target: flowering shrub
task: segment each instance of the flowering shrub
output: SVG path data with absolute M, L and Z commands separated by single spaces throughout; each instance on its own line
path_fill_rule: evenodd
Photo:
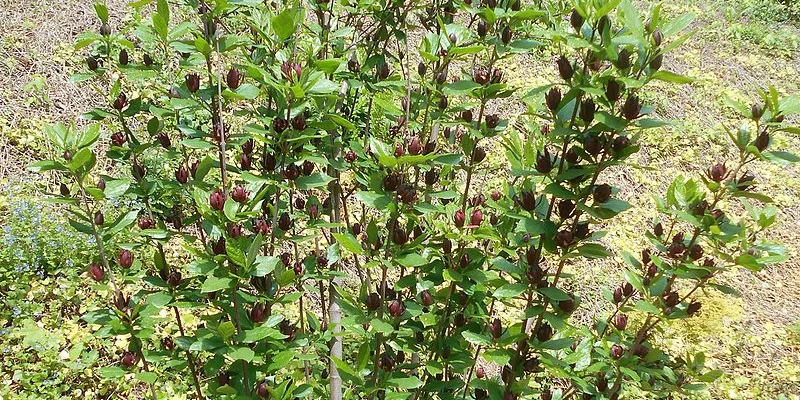
M 53 171 L 64 179 L 55 200 L 70 205 L 74 228 L 95 238 L 98 252 L 85 271 L 108 296 L 108 306 L 84 315 L 100 337 L 119 337 L 129 346 L 103 374 L 114 377 L 133 371 L 156 399 L 159 381 L 191 378 L 193 397 L 501 399 L 616 398 L 643 391 L 661 397 L 698 390 L 720 375 L 705 368 L 703 355 L 671 355 L 652 338 L 662 321 L 703 314 L 694 296 L 700 290 L 732 291 L 713 280 L 721 272 L 738 266 L 754 270 L 783 259 L 783 248 L 759 236 L 775 222 L 776 211 L 765 194 L 752 191 L 756 181 L 746 168 L 761 160 L 796 162 L 794 155 L 768 149 L 775 132 L 789 129 L 783 118 L 799 110 L 797 101 L 767 91 L 753 108 L 737 105 L 748 119 L 737 132 L 729 132 L 739 156 L 710 166 L 702 177 L 677 178 L 657 205 L 660 216 L 647 235 L 652 246 L 638 255 L 620 254 L 627 264 L 620 287 L 602 289 L 611 310 L 586 326 L 570 318 L 582 305 L 568 283 L 586 261 L 619 254 L 602 244 L 604 223 L 629 209 L 605 171 L 627 165 L 642 130 L 662 126 L 642 99 L 652 79 L 678 85 L 691 80 L 668 70 L 664 55 L 690 37 L 682 33 L 692 16 L 666 16 L 656 6 L 645 19 L 628 0 L 523 3 L 518 0 L 423 2 L 321 1 L 281 6 L 255 1 L 188 2 L 177 7 L 160 0 L 152 11 L 141 1 L 130 26 L 112 27 L 105 6 L 97 4 L 100 32 L 83 34 L 77 46 L 87 49 L 87 70 L 74 77 L 98 87 L 107 104 L 83 116 L 97 122 L 85 128 L 56 125 L 46 131 L 59 155 L 31 166 L 34 171 Z M 552 82 L 523 94 L 506 82 L 503 63 L 531 52 L 554 52 Z M 116 166 L 107 176 L 96 167 L 98 139 L 111 139 L 105 154 Z M 101 210 L 113 198 L 134 204 L 108 219 Z M 511 121 L 501 111 L 521 98 L 527 111 Z M 130 243 L 116 240 L 123 231 L 134 235 Z M 497 164 L 508 179 L 497 183 Z

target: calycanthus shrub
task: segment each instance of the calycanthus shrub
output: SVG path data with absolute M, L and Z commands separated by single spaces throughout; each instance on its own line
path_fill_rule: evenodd
M 782 247 L 762 238 L 778 213 L 747 169 L 761 160 L 792 163 L 794 155 L 769 149 L 773 135 L 789 128 L 783 118 L 798 110 L 797 100 L 766 90 L 755 106 L 733 105 L 746 116 L 740 129 L 729 132 L 733 157 L 711 165 L 700 177 L 676 179 L 656 204 L 658 216 L 646 235 L 650 245 L 635 256 L 603 246 L 604 225 L 630 208 L 606 172 L 629 164 L 643 130 L 661 126 L 645 101 L 651 80 L 680 85 L 690 79 L 671 72 L 665 55 L 692 35 L 684 32 L 692 16 L 666 16 L 658 6 L 644 16 L 628 1 L 386 1 L 356 0 L 295 2 L 161 0 L 132 2 L 134 11 L 122 26 L 111 23 L 105 5 L 96 4 L 100 30 L 81 35 L 77 45 L 87 53 L 86 69 L 73 77 L 88 90 L 96 89 L 106 105 L 82 115 L 93 123 L 84 128 L 56 125 L 46 128 L 57 156 L 30 166 L 32 170 L 57 174 L 63 182 L 53 199 L 71 210 L 73 228 L 97 238 L 96 260 L 86 267 L 86 279 L 108 297 L 108 307 L 84 315 L 99 336 L 122 339 L 129 345 L 113 364 L 98 372 L 110 377 L 133 373 L 155 400 L 163 381 L 183 381 L 194 398 L 345 399 L 615 399 L 633 395 L 667 399 L 701 389 L 721 373 L 705 368 L 703 355 L 671 354 L 654 336 L 666 320 L 702 317 L 702 304 L 695 298 L 704 290 L 732 291 L 714 280 L 720 273 L 738 266 L 757 271 L 784 258 Z M 570 316 L 582 309 L 572 281 L 589 260 L 612 256 L 624 258 L 619 287 L 584 289 L 603 292 L 607 309 L 587 325 Z M 524 91 L 508 82 L 504 67 L 526 55 L 553 59 L 550 84 Z M 110 216 L 99 211 L 108 200 L 126 205 Z M 117 242 L 120 232 L 129 232 L 132 242 Z M 98 166 L 99 151 L 110 163 L 105 169 Z M 507 115 L 521 103 L 522 115 Z

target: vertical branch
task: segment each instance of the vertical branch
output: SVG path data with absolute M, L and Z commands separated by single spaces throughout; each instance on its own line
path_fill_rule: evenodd
M 329 374 L 330 384 L 330 400 L 342 400 L 342 381 L 337 367 L 334 362 L 334 358 L 338 359 L 342 359 L 342 339 L 338 335 L 341 331 L 341 309 L 338 303 L 337 287 L 341 285 L 341 278 L 335 277 L 329 286 L 329 298 L 330 304 L 329 309 L 330 325 L 333 329 L 333 337 L 330 349 Z M 335 180 L 333 185 L 332 194 L 332 214 L 334 224 L 338 224 L 341 220 L 341 191 L 339 183 L 340 173 L 331 166 L 329 170 L 334 173 Z M 337 134 L 335 131 L 331 133 L 331 140 L 333 145 L 332 154 L 332 158 L 338 158 L 340 150 L 336 143 L 337 139 Z M 341 108 L 342 100 L 347 92 L 348 88 L 348 82 L 343 80 L 339 94 L 339 100 L 337 104 L 337 109 Z M 338 262 L 330 267 L 335 270 L 338 266 Z M 332 228 L 333 232 L 338 232 L 340 228 Z

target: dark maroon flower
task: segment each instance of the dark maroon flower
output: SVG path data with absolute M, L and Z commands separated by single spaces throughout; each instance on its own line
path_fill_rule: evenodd
M 629 142 L 629 138 L 626 136 L 617 136 L 614 140 L 612 146 L 613 149 L 618 152 L 623 150 L 628 146 Z
M 261 381 L 263 382 L 258 383 L 255 390 L 257 395 L 261 398 L 267 398 L 269 395 L 268 385 L 266 381 Z
M 631 283 L 627 282 L 622 286 L 622 288 L 623 294 L 626 296 L 631 296 L 633 293 L 633 287 Z
M 492 336 L 495 340 L 499 339 L 502 336 L 503 332 L 503 327 L 501 322 L 499 318 L 495 318 L 491 323 L 489 327 L 489 330 Z
M 155 227 L 155 222 L 150 218 L 148 217 L 144 217 L 140 219 L 138 223 L 138 227 L 143 230 L 147 229 L 151 229 Z
M 289 231 L 291 228 L 293 224 L 292 218 L 290 217 L 288 213 L 284 212 L 279 218 L 278 222 L 278 226 L 281 230 L 285 231 Z
M 610 353 L 611 358 L 617 360 L 621 358 L 624 354 L 624 350 L 619 344 L 615 344 L 611 346 Z
M 104 278 L 104 270 L 102 266 L 100 264 L 96 263 L 92 263 L 89 269 L 89 273 L 92 278 L 97 281 L 102 281 Z
M 243 204 L 247 202 L 250 193 L 242 186 L 238 185 L 239 186 L 234 187 L 231 192 L 231 196 L 233 200 L 239 203 Z
M 548 324 L 550 323 L 543 323 L 539 328 L 537 332 L 537 339 L 542 342 L 547 341 L 553 336 L 553 332 L 552 327 Z
M 489 114 L 491 115 L 486 115 L 485 119 L 487 127 L 487 128 L 492 129 L 496 128 L 499 124 L 500 120 L 499 116 L 495 114 Z
M 267 235 L 268 234 L 270 229 L 270 225 L 268 221 L 261 219 L 257 219 L 254 223 L 253 227 L 254 231 L 263 235 Z
M 119 54 L 118 59 L 119 64 L 122 65 L 127 65 L 129 62 L 129 57 L 128 53 L 126 49 L 122 49 Z
M 764 107 L 760 104 L 754 104 L 751 108 L 751 116 L 753 120 L 760 120 L 760 119 L 763 115 L 765 111 Z M 766 133 L 766 131 L 763 132 Z
M 125 108 L 128 104 L 128 100 L 125 94 L 124 93 L 120 93 L 113 103 L 113 107 L 117 110 L 121 110 Z
M 566 219 L 572 216 L 575 209 L 575 203 L 570 200 L 563 200 L 558 203 L 558 214 L 561 219 Z
M 670 307 L 674 307 L 676 305 L 681 301 L 677 292 L 669 292 L 663 295 L 663 300 L 666 305 Z
M 120 362 L 123 367 L 128 368 L 132 367 L 136 364 L 138 363 L 138 357 L 133 353 L 129 351 L 126 351 L 121 358 Z
M 622 108 L 623 115 L 626 119 L 631 120 L 638 119 L 641 115 L 641 105 L 637 96 L 631 94 L 626 100 Z
M 474 209 L 470 216 L 470 225 L 473 226 L 480 226 L 483 220 L 483 214 L 480 209 Z
M 618 68 L 622 69 L 626 69 L 630 67 L 631 65 L 631 61 L 630 59 L 631 55 L 630 51 L 626 49 L 623 49 L 619 52 L 617 60 L 615 64 Z
M 453 220 L 456 226 L 460 228 L 464 226 L 466 220 L 466 216 L 464 211 L 462 210 L 458 210 L 454 213 Z
M 473 164 L 477 164 L 484 160 L 486 156 L 486 154 L 485 150 L 481 147 L 475 147 L 473 151 L 471 156 L 471 160 Z
M 729 175 L 729 173 L 725 164 L 726 163 L 718 163 L 708 168 L 706 174 L 708 178 L 715 182 L 720 182 L 726 179 Z
M 227 372 L 223 372 L 223 373 L 218 374 L 216 379 L 219 386 L 225 386 L 229 384 L 230 382 L 230 374 Z
M 701 259 L 704 253 L 702 246 L 698 244 L 694 244 L 689 250 L 689 256 L 692 260 L 696 260 Z
M 548 149 L 545 147 L 543 153 L 537 153 L 537 155 L 535 167 L 538 172 L 545 174 L 549 173 L 553 168 L 553 161 L 550 154 Z
M 176 346 L 176 345 L 172 338 L 168 336 L 163 338 L 162 337 L 161 343 L 165 350 L 170 351 L 174 350 Z
M 300 177 L 300 169 L 297 165 L 293 163 L 289 163 L 289 164 L 285 166 L 282 172 L 284 178 L 288 180 L 293 181 Z
M 355 161 L 357 157 L 356 153 L 354 151 L 350 150 L 348 150 L 345 154 L 345 156 L 344 157 L 347 162 L 351 163 Z
M 574 7 L 570 16 L 570 24 L 576 31 L 580 32 L 580 30 L 584 22 L 584 19 L 577 10 Z
M 241 73 L 235 68 L 231 68 L 228 72 L 226 78 L 226 83 L 228 87 L 232 90 L 236 90 L 240 86 L 242 79 Z
M 169 137 L 166 133 L 162 132 L 157 135 L 157 140 L 164 149 L 169 149 L 171 146 L 171 141 Z
M 663 62 L 663 54 L 659 54 L 653 58 L 649 64 L 651 70 L 655 71 L 659 70 L 662 66 Z
M 427 70 L 427 65 L 422 61 L 420 61 L 417 67 L 417 71 L 420 76 L 424 76 L 426 74 Z
M 231 224 L 228 229 L 228 231 L 229 235 L 233 238 L 237 238 L 243 235 L 243 226 L 240 224 Z
M 200 78 L 198 74 L 194 73 L 191 73 L 186 76 L 185 82 L 188 90 L 193 93 L 198 91 L 200 86 Z
M 360 65 L 356 59 L 352 58 L 350 59 L 349 59 L 347 64 L 348 68 L 349 71 L 353 73 L 359 73 L 360 71 Z
M 560 76 L 566 81 L 570 81 L 574 74 L 574 70 L 572 65 L 568 59 L 562 55 L 557 61 L 557 65 Z
M 250 170 L 252 166 L 251 160 L 250 156 L 246 153 L 242 153 L 240 156 L 239 161 L 240 169 L 244 171 Z
M 448 239 L 444 238 L 442 244 L 442 249 L 445 255 L 446 254 L 450 254 L 452 250 L 452 242 Z
M 490 82 L 495 84 L 497 83 L 501 83 L 503 79 L 503 75 L 504 75 L 502 70 L 498 68 L 496 68 L 492 71 L 492 75 L 490 81 Z
M 533 211 L 536 207 L 536 198 L 534 193 L 530 191 L 523 191 L 521 194 L 521 207 L 527 211 Z
M 433 185 L 437 182 L 439 177 L 439 172 L 433 167 L 428 171 L 424 174 L 425 182 L 428 185 Z
M 414 155 L 418 155 L 422 153 L 423 149 L 423 148 L 418 137 L 414 136 L 415 137 L 412 137 L 408 145 L 408 150 L 410 154 Z
M 367 297 L 365 303 L 367 307 L 370 311 L 374 311 L 380 308 L 381 304 L 381 298 L 379 294 L 375 292 L 371 292 Z
M 474 82 L 480 85 L 484 85 L 488 83 L 490 78 L 489 73 L 485 68 L 479 68 L 481 67 L 474 69 L 472 77 L 473 81 Z
M 215 243 L 212 248 L 213 253 L 216 255 L 221 255 L 226 254 L 226 242 L 224 236 L 221 236 Z
M 614 103 L 619 100 L 622 89 L 622 85 L 612 78 L 607 84 L 605 93 L 606 97 L 610 102 Z
M 588 125 L 593 121 L 596 108 L 595 104 L 592 98 L 588 98 L 581 104 L 579 114 L 580 118 L 584 121 L 584 123 Z
M 502 29 L 501 38 L 502 42 L 507 45 L 511 40 L 512 38 L 512 31 L 509 26 L 505 26 L 503 30 Z
M 388 311 L 391 316 L 396 317 L 400 317 L 405 311 L 405 306 L 402 301 L 398 300 L 394 300 L 389 304 L 388 309 Z
M 272 126 L 275 131 L 279 134 L 285 131 L 289 126 L 289 120 L 288 122 L 285 118 L 279 117 L 277 117 L 273 119 Z
M 602 149 L 602 145 L 599 136 L 595 134 L 589 134 L 583 139 L 584 150 L 591 155 L 595 156 L 599 154 Z
M 102 226 L 104 223 L 104 216 L 102 212 L 101 211 L 97 211 L 94 216 L 94 221 L 95 225 Z
M 695 314 L 699 311 L 701 307 L 701 303 L 696 301 L 692 301 L 687 307 L 687 313 L 689 316 L 693 316 Z
M 386 176 L 383 180 L 383 187 L 385 191 L 391 192 L 396 191 L 399 186 L 403 180 L 401 176 L 394 171 Z
M 440 110 L 444 110 L 447 108 L 448 104 L 448 100 L 447 96 L 443 95 L 439 98 L 437 105 Z
M 226 195 L 220 190 L 218 189 L 210 194 L 209 201 L 210 206 L 214 209 L 220 211 L 224 208 L 224 206 L 226 199 Z
M 376 66 L 376 76 L 381 80 L 388 78 L 391 72 L 389 66 L 386 62 L 383 62 Z
M 180 272 L 176 270 L 172 270 L 169 274 L 167 279 L 167 283 L 171 286 L 175 287 L 179 285 L 181 285 L 180 284 L 182 280 L 182 276 Z
M 546 104 L 549 110 L 553 111 L 557 110 L 562 98 L 561 92 L 558 88 L 552 87 L 545 97 Z
M 297 131 L 301 131 L 305 130 L 306 126 L 306 121 L 305 116 L 301 113 L 296 116 L 292 119 L 291 124 L 292 128 Z
M 126 269 L 130 268 L 132 265 L 134 261 L 134 255 L 128 250 L 124 249 L 122 250 L 121 250 L 118 256 L 118 262 L 120 266 Z
M 605 203 L 609 201 L 612 193 L 611 187 L 607 184 L 596 185 L 593 192 L 593 198 L 596 203 Z
M 420 298 L 423 305 L 423 306 L 427 307 L 433 304 L 433 297 L 430 293 L 429 291 L 425 290 L 420 293 Z
M 98 61 L 95 57 L 90 55 L 86 58 L 86 62 L 88 67 L 91 71 L 95 71 L 98 69 L 99 65 Z
M 147 53 L 146 52 L 143 56 L 143 62 L 145 66 L 150 66 L 153 64 L 153 60 L 151 56 Z
M 479 36 L 479 37 L 483 38 L 486 36 L 488 28 L 487 23 L 482 19 L 480 19 L 477 26 L 477 32 Z
M 770 141 L 770 137 L 769 134 L 766 129 L 760 133 L 757 137 L 754 142 L 754 146 L 761 152 L 763 152 L 768 146 Z
M 250 320 L 255 324 L 260 324 L 265 320 L 266 314 L 266 309 L 263 303 L 257 302 L 250 311 L 249 316 Z
M 408 240 L 408 235 L 402 227 L 396 226 L 392 230 L 391 235 L 391 239 L 395 244 L 400 245 L 405 244 Z
M 615 315 L 615 316 L 612 321 L 614 327 L 620 330 L 625 330 L 627 326 L 628 320 L 628 319 L 627 315 L 619 313 L 619 314 Z
M 624 295 L 622 287 L 618 287 L 614 289 L 613 294 L 613 299 L 615 303 L 619 303 L 623 301 Z
M 176 180 L 182 184 L 184 184 L 188 182 L 189 175 L 189 171 L 183 166 L 180 166 L 175 172 L 175 176 Z

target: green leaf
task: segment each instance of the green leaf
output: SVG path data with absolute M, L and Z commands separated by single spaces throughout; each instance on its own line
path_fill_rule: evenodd
M 388 385 L 391 387 L 396 387 L 403 390 L 415 389 L 421 387 L 423 383 L 418 377 L 414 376 L 408 376 L 410 377 L 394 378 L 388 380 Z
M 548 286 L 548 287 L 536 289 L 541 293 L 552 300 L 558 301 L 562 301 L 571 299 L 571 297 L 565 292 L 557 288 Z
M 117 233 L 124 229 L 134 222 L 138 215 L 138 210 L 132 210 L 123 216 L 117 221 L 116 221 L 112 227 L 108 229 L 104 232 L 104 236 L 112 236 Z
M 135 374 L 136 379 L 146 383 L 152 383 L 156 382 L 157 378 L 158 375 L 156 373 L 149 371 L 140 371 Z
M 226 289 L 232 287 L 232 279 L 228 278 L 222 278 L 211 276 L 206 279 L 201 286 L 201 293 L 207 293 L 214 292 Z
M 27 167 L 28 170 L 35 173 L 40 173 L 53 170 L 67 171 L 68 169 L 66 166 L 53 160 L 43 160 L 32 164 Z
M 660 70 L 652 75 L 652 78 L 655 79 L 667 82 L 679 84 L 683 84 L 690 83 L 694 81 L 694 79 L 686 76 L 677 74 L 669 71 L 664 70 Z
M 359 241 L 349 232 L 343 233 L 334 233 L 332 234 L 338 243 L 347 250 L 353 253 L 358 254 L 363 254 L 364 251 Z
M 463 331 L 462 336 L 470 343 L 474 345 L 487 345 L 491 343 L 491 341 L 488 336 L 487 336 L 469 331 Z
M 389 334 L 394 332 L 394 327 L 390 324 L 378 318 L 373 318 L 370 324 L 373 329 L 378 332 L 385 334 Z
M 98 2 L 94 4 L 94 8 L 97 15 L 100 20 L 104 23 L 108 23 L 108 10 L 106 5 L 107 4 Z
M 233 351 L 227 354 L 234 360 L 243 360 L 247 362 L 252 361 L 255 356 L 254 351 L 248 347 L 238 347 Z
M 595 259 L 607 257 L 612 254 L 603 246 L 599 244 L 594 243 L 590 243 L 578 247 L 578 251 L 582 256 Z
M 523 283 L 516 283 L 514 284 L 506 284 L 496 290 L 493 295 L 496 298 L 510 298 L 518 296 L 522 293 L 527 289 L 528 285 Z
M 640 311 L 650 314 L 656 315 L 660 314 L 659 308 L 652 304 L 644 300 L 640 300 L 635 303 L 634 308 Z
M 152 305 L 152 306 L 160 309 L 169 304 L 172 298 L 169 294 L 161 292 L 157 292 L 152 294 L 148 296 L 146 303 Z
M 307 190 L 326 186 L 330 182 L 335 179 L 322 172 L 306 176 L 301 176 L 295 181 L 297 188 L 303 190 Z
M 271 23 L 273 31 L 281 40 L 285 40 L 293 34 L 296 28 L 296 25 L 292 9 L 287 7 L 279 14 L 272 18 Z
M 218 334 L 221 336 L 223 340 L 227 340 L 235 334 L 236 330 L 234 324 L 230 321 L 226 321 L 221 323 L 220 323 L 217 329 Z

